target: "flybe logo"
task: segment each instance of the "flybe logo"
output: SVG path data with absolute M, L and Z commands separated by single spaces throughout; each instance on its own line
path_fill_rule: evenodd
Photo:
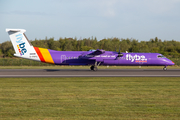
M 136 54 L 133 56 L 131 54 L 127 54 L 126 56 L 126 60 L 130 60 L 131 62 L 135 62 L 133 61 L 138 62 L 147 62 L 147 60 L 145 56 L 143 55 L 140 56 Z
M 27 51 L 27 49 L 25 47 L 25 42 L 22 41 L 23 37 L 24 36 L 20 33 L 21 34 L 16 35 L 16 43 L 18 43 L 17 47 L 20 54 L 20 55 L 24 55 Z

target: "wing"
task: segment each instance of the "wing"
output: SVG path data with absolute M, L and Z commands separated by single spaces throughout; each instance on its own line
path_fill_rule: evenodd
M 87 55 L 96 55 L 94 56 L 99 55 L 105 53 L 105 51 L 106 50 L 98 49 L 97 50 Z
M 92 52 L 86 52 L 79 56 L 79 58 L 86 59 L 92 58 L 98 55 L 105 53 L 105 50 L 99 49 L 96 50 Z

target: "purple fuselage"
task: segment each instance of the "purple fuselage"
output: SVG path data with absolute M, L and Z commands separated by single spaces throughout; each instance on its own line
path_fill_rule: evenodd
M 96 61 L 99 65 L 106 65 L 129 66 L 167 66 L 174 65 L 174 63 L 170 60 L 159 53 L 122 53 L 123 55 L 122 57 L 118 57 L 118 53 L 116 52 L 109 51 L 105 51 L 102 53 L 96 53 L 95 55 L 93 51 L 61 51 L 49 50 L 49 54 L 50 53 L 55 65 L 94 65 Z

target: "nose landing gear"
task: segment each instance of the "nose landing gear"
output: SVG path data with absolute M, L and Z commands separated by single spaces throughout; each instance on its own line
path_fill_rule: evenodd
M 166 66 L 162 69 L 165 71 L 167 70 Z

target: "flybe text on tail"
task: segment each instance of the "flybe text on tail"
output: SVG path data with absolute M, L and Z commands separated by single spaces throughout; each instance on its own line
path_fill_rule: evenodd
M 27 49 L 25 47 L 25 42 L 23 42 L 23 36 L 20 32 L 17 36 L 16 34 L 16 43 L 18 44 L 17 47 L 20 54 L 20 55 L 24 55 L 27 51 Z

